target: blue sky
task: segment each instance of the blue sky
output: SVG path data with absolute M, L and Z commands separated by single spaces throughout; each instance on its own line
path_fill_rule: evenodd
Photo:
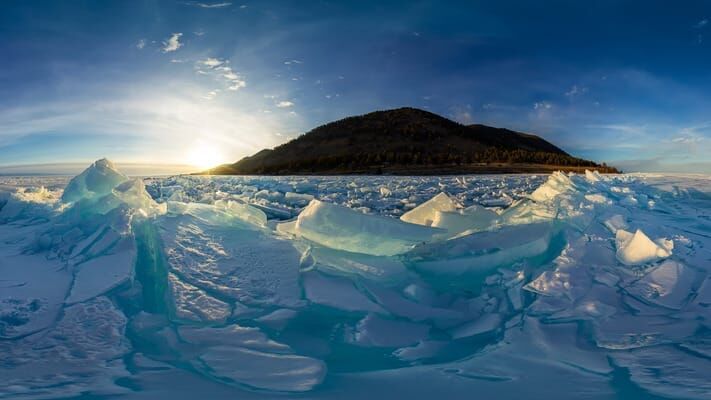
M 0 6 L 0 166 L 65 162 L 82 164 L 104 156 L 123 163 L 197 164 L 229 162 L 280 143 L 327 121 L 375 110 L 405 106 L 421 107 L 464 123 L 480 123 L 537 133 L 573 154 L 617 165 L 628 171 L 711 172 L 711 2 L 672 2 L 470 1 L 246 2 L 226 0 L 208 1 L 5 1 Z

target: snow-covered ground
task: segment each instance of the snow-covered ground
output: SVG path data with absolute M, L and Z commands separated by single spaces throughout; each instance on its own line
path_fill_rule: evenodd
M 85 395 L 124 398 L 361 398 L 545 398 L 550 399 L 711 398 L 711 177 L 700 175 L 538 175 L 438 177 L 184 177 L 129 179 L 106 160 L 99 160 L 77 177 L 0 177 L 0 398 L 59 398 Z

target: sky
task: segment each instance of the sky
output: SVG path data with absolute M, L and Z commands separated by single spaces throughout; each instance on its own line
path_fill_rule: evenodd
M 538 134 L 574 155 L 618 166 L 626 171 L 711 172 L 711 1 L 465 1 L 188 1 L 62 1 L 6 0 L 0 2 L 0 167 L 68 163 L 83 164 L 105 156 L 119 163 L 206 166 L 229 162 L 286 141 L 321 124 L 352 115 L 405 106 L 422 108 L 464 123 L 480 123 Z

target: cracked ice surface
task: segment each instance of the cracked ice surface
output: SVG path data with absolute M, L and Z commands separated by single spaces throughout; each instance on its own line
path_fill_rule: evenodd
M 473 393 L 488 398 L 518 398 L 524 390 L 531 398 L 711 398 L 707 374 L 711 364 L 711 180 L 707 176 L 570 174 L 498 176 L 421 177 L 179 177 L 130 179 L 107 160 L 99 160 L 77 177 L 1 177 L 0 186 L 0 398 L 53 398 L 85 396 L 125 398 L 192 398 L 206 392 L 213 398 L 271 398 L 306 391 L 309 398 L 469 397 Z

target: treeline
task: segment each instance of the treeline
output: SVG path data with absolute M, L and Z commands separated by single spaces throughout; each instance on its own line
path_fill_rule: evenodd
M 434 153 L 385 151 L 361 153 L 345 155 L 325 155 L 314 158 L 296 159 L 274 164 L 257 166 L 254 171 L 242 171 L 246 173 L 277 174 L 286 171 L 316 172 L 321 171 L 369 169 L 380 167 L 397 166 L 449 166 L 456 165 L 500 163 L 505 164 L 540 164 L 570 167 L 586 167 L 597 168 L 604 172 L 615 172 L 613 168 L 590 161 L 562 154 L 534 151 L 489 148 L 483 151 L 472 153 L 444 152 Z

